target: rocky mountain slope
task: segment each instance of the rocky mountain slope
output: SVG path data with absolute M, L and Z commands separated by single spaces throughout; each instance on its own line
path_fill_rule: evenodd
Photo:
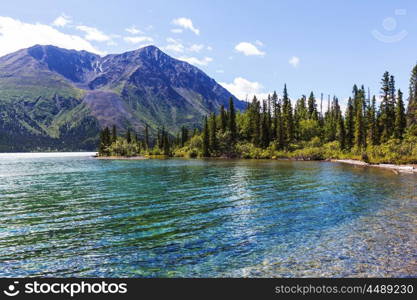
M 122 131 L 130 128 L 141 134 L 147 123 L 153 132 L 159 127 L 164 126 L 173 134 L 183 125 L 191 128 L 200 125 L 203 116 L 219 109 L 221 105 L 227 106 L 229 97 L 233 97 L 237 109 L 245 109 L 245 103 L 237 99 L 215 81 L 197 68 L 185 62 L 172 58 L 153 45 L 121 54 L 114 54 L 103 57 L 84 51 L 67 50 L 52 46 L 35 46 L 0 57 L 0 151 L 65 150 L 92 150 L 96 147 L 99 128 L 115 125 Z

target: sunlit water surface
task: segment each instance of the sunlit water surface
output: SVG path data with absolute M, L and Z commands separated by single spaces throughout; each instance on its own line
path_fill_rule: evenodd
M 396 174 L 391 171 L 324 162 L 310 162 L 229 160 L 166 160 L 114 161 L 93 159 L 91 153 L 70 154 L 0 154 L 0 276 L 15 276 L 189 277 L 250 276 L 257 277 L 286 276 L 417 276 L 417 199 L 416 192 L 417 176 L 410 174 Z

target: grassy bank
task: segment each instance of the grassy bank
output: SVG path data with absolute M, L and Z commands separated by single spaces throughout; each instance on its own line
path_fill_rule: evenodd
M 232 151 L 227 155 L 221 152 L 217 156 L 215 153 L 210 157 L 231 157 L 249 159 L 283 159 L 306 160 L 322 160 L 339 159 L 348 160 L 346 159 L 359 160 L 373 164 L 417 164 L 417 137 L 411 136 L 401 140 L 393 139 L 381 145 L 368 145 L 365 149 L 359 150 L 353 148 L 351 151 L 346 151 L 340 150 L 340 145 L 338 141 L 335 141 L 323 144 L 319 138 L 314 138 L 309 142 L 300 143 L 291 145 L 291 148 L 285 151 L 276 149 L 275 145 L 271 145 L 265 149 L 256 147 L 251 143 L 237 143 Z M 177 149 L 173 152 L 173 157 L 184 157 L 189 158 L 204 157 L 198 141 L 193 141 L 184 147 Z

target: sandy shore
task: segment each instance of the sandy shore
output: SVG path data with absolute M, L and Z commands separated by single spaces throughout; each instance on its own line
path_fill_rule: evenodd
M 377 167 L 378 168 L 390 169 L 397 172 L 416 173 L 417 173 L 417 166 L 415 165 L 404 165 L 384 164 L 370 164 L 362 161 L 356 160 L 352 160 L 348 159 L 344 160 L 340 159 L 333 159 L 330 161 L 335 162 L 344 163 L 361 166 Z

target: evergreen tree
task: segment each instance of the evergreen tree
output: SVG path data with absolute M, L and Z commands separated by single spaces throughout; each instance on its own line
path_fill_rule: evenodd
M 168 134 L 165 130 L 162 131 L 163 147 L 163 152 L 165 156 L 170 156 L 170 144 Z
M 106 150 L 105 138 L 104 134 L 104 130 L 102 130 L 100 131 L 99 144 L 99 155 L 104 155 Z
M 229 117 L 228 115 L 229 127 L 231 139 L 232 144 L 234 144 L 236 140 L 237 136 L 236 117 L 233 99 L 234 98 L 230 97 L 229 102 Z
M 261 119 L 261 129 L 260 146 L 263 148 L 267 148 L 269 145 L 270 140 L 269 127 L 269 119 L 266 102 L 264 101 L 263 100 L 263 105 Z
M 158 148 L 162 150 L 163 148 L 164 142 L 165 128 L 163 125 L 162 129 L 163 130 L 159 129 L 158 128 L 157 141 Z
M 209 125 L 210 133 L 210 148 L 211 152 L 216 152 L 218 149 L 218 145 L 216 133 L 217 133 L 216 117 L 214 113 L 211 114 L 210 123 L 210 127 Z
M 278 106 L 278 96 L 275 90 L 271 98 L 273 114 L 271 129 L 271 140 L 273 140 L 277 138 L 278 126 L 278 116 L 277 112 Z
M 283 104 L 282 111 L 283 115 L 282 115 L 284 131 L 283 129 L 283 138 L 285 146 L 287 146 L 292 142 L 294 134 L 293 129 L 294 129 L 293 124 L 293 116 L 291 102 L 288 96 L 287 89 L 286 85 L 284 85 L 283 98 Z
M 399 88 L 397 98 L 396 107 L 394 135 L 394 137 L 398 139 L 402 139 L 406 128 L 406 121 L 405 110 L 403 100 L 403 94 Z
M 316 100 L 314 95 L 312 91 L 308 99 L 308 109 L 309 119 L 319 120 L 318 119 L 318 114 Z
M 295 105 L 294 112 L 294 136 L 296 140 L 300 140 L 302 139 L 301 132 L 301 121 L 309 119 L 308 118 L 308 112 L 306 104 L 306 96 L 304 95 L 299 99 L 298 99 Z
M 338 139 L 341 151 L 346 149 L 346 134 L 344 122 L 343 117 L 340 112 L 340 114 L 338 120 Z
M 340 115 L 340 107 L 338 103 L 338 98 L 334 97 L 332 102 L 330 106 L 330 101 L 329 99 L 328 107 L 323 120 L 323 131 L 324 137 L 326 141 L 332 141 L 336 140 L 338 129 L 339 120 L 338 119 Z
M 276 144 L 278 149 L 283 149 L 285 145 L 284 125 L 283 116 L 284 115 L 282 107 L 283 107 L 282 103 L 282 99 L 279 99 L 276 110 L 277 126 L 277 135 Z
M 255 146 L 260 146 L 261 128 L 261 126 L 260 104 L 256 97 L 255 95 L 248 109 L 249 117 L 249 137 L 252 142 Z
M 206 116 L 204 119 L 203 135 L 202 152 L 203 157 L 209 157 L 210 155 L 210 136 L 209 134 L 208 121 Z
M 128 144 L 129 142 L 129 145 L 132 141 L 131 129 L 129 128 L 128 127 L 126 135 L 126 140 Z
M 356 112 L 354 122 L 354 142 L 357 149 L 362 149 L 365 145 L 364 139 L 365 135 L 364 130 L 363 109 L 364 96 L 364 92 L 362 89 L 357 91 L 355 95 L 356 97 L 355 101 L 356 105 Z
M 223 105 L 221 105 L 220 112 L 220 128 L 221 132 L 225 132 L 227 128 L 227 115 Z
M 181 147 L 184 147 L 185 143 L 188 141 L 188 133 L 189 135 L 187 127 L 183 126 L 182 125 L 181 132 Z
M 378 132 L 376 116 L 376 100 L 375 95 L 374 95 L 370 104 L 367 109 L 367 137 L 368 143 L 371 143 L 372 145 L 376 145 L 379 143 L 378 136 Z
M 407 122 L 408 126 L 412 126 L 417 125 L 417 63 L 412 70 L 412 71 L 410 79 L 409 92 L 409 96 L 407 112 Z
M 346 116 L 345 120 L 346 124 L 345 128 L 346 130 L 346 140 L 345 145 L 348 150 L 352 148 L 354 140 L 354 115 L 352 99 L 350 98 L 349 98 L 346 111 Z
M 117 132 L 116 125 L 113 125 L 112 130 L 112 141 L 113 143 L 117 141 Z
M 109 155 L 108 148 L 112 143 L 112 139 L 109 128 L 107 127 L 105 127 L 100 133 L 99 150 L 99 154 L 102 155 Z
M 395 100 L 394 98 L 395 96 L 391 90 L 395 89 L 393 76 L 390 76 L 388 72 L 385 72 L 381 81 L 382 87 L 381 86 L 382 98 L 380 109 L 379 128 L 381 137 L 381 141 L 384 142 L 391 138 L 393 134 L 394 125 L 395 121 L 395 109 L 394 104 Z
M 149 139 L 149 127 L 146 123 L 145 127 L 144 140 L 145 148 L 148 149 L 150 148 Z

